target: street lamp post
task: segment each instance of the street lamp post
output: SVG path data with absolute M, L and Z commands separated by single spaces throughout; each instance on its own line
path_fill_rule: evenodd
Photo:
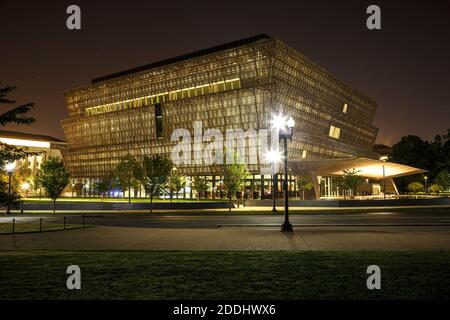
M 272 212 L 275 213 L 277 212 L 276 205 L 275 189 L 276 191 L 277 189 L 278 182 L 277 173 L 277 165 L 281 159 L 280 153 L 276 150 L 271 150 L 267 152 L 266 157 L 268 161 L 272 164 L 272 195 L 273 205 Z
M 287 141 L 289 138 L 292 142 L 293 133 L 293 129 L 295 122 L 291 116 L 286 122 L 287 128 L 282 128 L 285 130 L 280 130 L 280 137 L 283 141 L 284 149 L 284 176 L 285 174 L 284 181 L 285 204 L 285 220 L 281 228 L 282 231 L 293 231 L 293 227 L 289 220 L 289 212 L 288 195 L 289 197 L 288 188 L 288 146 Z
M 272 176 L 272 193 L 273 205 L 272 212 L 275 213 L 277 212 L 276 205 L 276 200 L 275 191 L 278 186 L 277 185 L 277 173 L 274 172 Z
M 11 189 L 11 179 L 12 173 L 15 167 L 15 163 L 14 162 L 10 162 L 6 164 L 5 168 L 8 174 L 8 194 L 7 209 L 6 214 L 10 214 L 10 207 Z
M 289 205 L 288 181 L 288 147 L 287 139 L 292 140 L 293 134 L 293 128 L 295 125 L 294 119 L 290 116 L 286 121 L 286 117 L 280 115 L 273 118 L 272 122 L 274 127 L 279 130 L 279 139 L 283 140 L 284 154 L 284 175 L 283 186 L 285 198 L 285 218 L 284 222 L 281 227 L 281 231 L 286 232 L 284 231 L 293 232 L 293 227 L 289 220 Z
M 388 157 L 387 156 L 383 156 L 381 157 L 380 158 L 380 159 L 383 163 L 382 170 L 383 168 L 383 195 L 384 201 L 386 198 L 386 187 L 385 172 L 385 168 L 384 161 L 385 163 L 388 159 Z
M 425 193 L 428 194 L 428 187 L 427 183 L 428 177 L 426 176 L 424 176 L 425 186 Z

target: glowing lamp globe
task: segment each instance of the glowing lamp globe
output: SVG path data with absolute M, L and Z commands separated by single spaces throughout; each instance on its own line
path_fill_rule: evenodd
M 289 117 L 289 118 L 286 123 L 286 124 L 288 127 L 289 128 L 293 128 L 295 125 L 295 120 L 291 117 Z

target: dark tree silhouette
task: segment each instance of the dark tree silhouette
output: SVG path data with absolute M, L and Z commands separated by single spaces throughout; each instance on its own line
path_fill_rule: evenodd
M 34 106 L 34 102 L 16 106 L 16 101 L 8 98 L 8 94 L 17 88 L 13 86 L 8 86 L 4 87 L 0 87 L 0 106 L 3 110 L 4 105 L 12 106 L 12 108 L 6 111 L 0 110 L 0 128 L 12 123 L 19 125 L 29 125 L 35 121 L 35 119 L 27 115 Z M 0 169 L 2 174 L 5 174 L 4 169 L 6 163 L 21 159 L 34 154 L 26 151 L 25 149 L 3 143 L 0 143 Z M 0 206 L 17 207 L 20 196 L 14 192 L 10 196 L 6 190 L 7 187 L 5 182 L 1 178 L 0 183 Z

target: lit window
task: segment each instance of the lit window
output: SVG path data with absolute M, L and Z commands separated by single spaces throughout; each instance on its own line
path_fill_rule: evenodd
M 169 92 L 159 93 L 149 96 L 111 103 L 109 104 L 91 107 L 85 109 L 86 115 L 93 115 L 122 110 L 131 108 L 135 108 L 150 104 L 155 104 L 167 101 L 172 101 L 184 98 L 188 98 L 203 95 L 241 88 L 240 79 L 236 78 L 237 79 L 232 79 L 199 86 L 195 87 L 185 88 Z
M 340 128 L 334 126 L 330 126 L 329 135 L 331 137 L 337 139 L 339 139 L 340 135 Z
M 347 113 L 348 105 L 346 102 L 343 107 L 343 108 L 342 112 L 345 113 Z
M 155 116 L 156 134 L 157 138 L 162 138 L 163 130 L 162 108 L 162 105 L 160 104 L 156 104 L 155 107 Z
M 307 154 L 307 151 L 305 150 L 303 150 L 302 155 L 301 159 L 302 158 L 306 158 Z

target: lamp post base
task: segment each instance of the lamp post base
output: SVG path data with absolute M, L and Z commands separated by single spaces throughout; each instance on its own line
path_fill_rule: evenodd
M 292 232 L 294 231 L 293 228 L 292 224 L 288 223 L 290 222 L 286 222 L 282 224 L 281 229 L 282 232 Z
M 278 212 L 276 208 L 273 208 L 272 211 L 272 213 L 277 213 Z

